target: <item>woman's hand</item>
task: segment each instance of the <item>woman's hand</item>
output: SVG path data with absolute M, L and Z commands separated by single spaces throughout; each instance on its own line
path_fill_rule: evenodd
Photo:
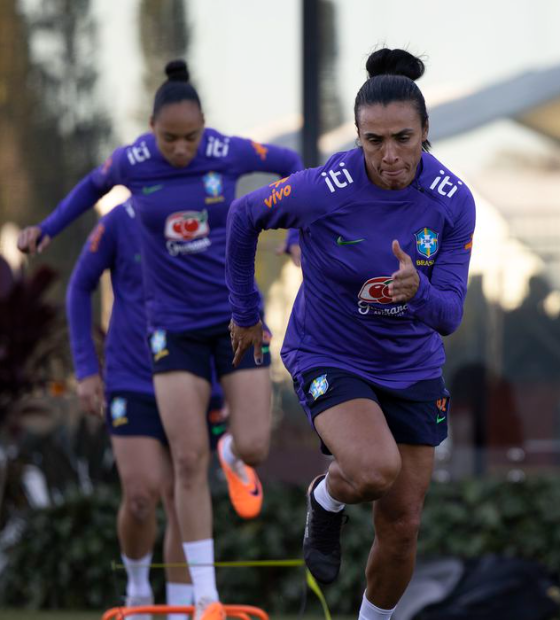
M 50 238 L 47 234 L 43 235 L 41 228 L 38 226 L 30 226 L 23 229 L 18 236 L 17 245 L 18 249 L 22 252 L 31 254 L 40 253 L 50 244 Z
M 78 382 L 78 394 L 82 408 L 89 414 L 103 418 L 105 407 L 104 386 L 100 375 L 96 374 L 85 378 Z
M 240 327 L 232 319 L 229 326 L 231 338 L 231 342 L 234 355 L 233 366 L 237 367 L 247 350 L 253 346 L 254 348 L 254 360 L 257 365 L 262 365 L 263 361 L 262 345 L 263 341 L 263 326 L 261 321 L 250 327 Z
M 402 250 L 398 241 L 394 240 L 392 243 L 392 249 L 394 254 L 399 261 L 399 269 L 392 276 L 392 282 L 388 285 L 390 295 L 394 303 L 401 302 L 406 302 L 413 298 L 419 287 L 419 275 L 412 262 L 412 258 Z

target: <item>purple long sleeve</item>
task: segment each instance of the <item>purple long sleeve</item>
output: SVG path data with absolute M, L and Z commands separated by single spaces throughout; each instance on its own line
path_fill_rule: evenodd
M 126 203 L 117 207 L 101 219 L 98 225 L 90 236 L 75 267 L 67 292 L 67 309 L 73 355 L 78 379 L 97 373 L 99 368 L 92 338 L 91 297 L 104 270 L 110 269 L 114 300 L 109 327 L 105 343 L 105 359 L 104 376 L 107 392 L 122 390 L 153 394 L 153 386 L 151 372 L 151 359 L 147 341 L 147 323 L 142 275 L 142 263 L 137 218 L 131 204 Z
M 89 209 L 108 191 L 94 182 L 94 173 L 90 173 L 75 186 L 71 191 L 45 219 L 41 222 L 39 226 L 44 234 L 48 235 L 52 238 L 56 236 L 72 222 Z
M 111 231 L 107 231 L 104 223 L 99 223 L 90 236 L 73 271 L 67 290 L 66 300 L 67 316 L 70 333 L 70 340 L 76 375 L 79 380 L 99 373 L 100 369 L 92 334 L 93 329 L 91 298 L 98 285 L 102 273 L 112 265 L 115 247 L 115 240 Z
M 226 273 L 226 281 L 230 290 L 229 299 L 232 311 L 232 317 L 236 324 L 242 327 L 248 327 L 256 324 L 260 319 L 259 309 L 260 301 L 260 296 L 254 280 L 256 250 L 258 241 L 259 231 L 253 227 L 245 208 L 244 199 L 234 202 L 231 206 L 227 224 Z
M 470 193 L 465 196 L 461 207 L 453 214 L 453 218 L 447 228 L 444 241 L 438 249 L 437 261 L 433 266 L 429 280 L 426 274 L 419 269 L 420 285 L 416 295 L 407 303 L 410 314 L 443 336 L 451 334 L 458 328 L 462 320 L 464 301 L 467 291 L 467 283 L 475 219 L 474 202 Z
M 306 200 L 309 193 L 306 183 L 310 183 L 315 170 L 308 170 L 298 172 L 289 177 L 273 183 L 233 202 L 230 208 L 227 221 L 226 270 L 226 282 L 230 291 L 229 298 L 233 320 L 242 327 L 254 325 L 258 320 L 258 293 L 254 280 L 254 264 L 259 233 L 265 229 L 289 229 L 299 234 L 299 229 L 318 217 L 324 210 L 320 201 Z M 299 188 L 294 192 L 295 187 Z
M 442 290 L 431 284 L 426 276 L 419 272 L 420 286 L 415 296 L 408 303 L 408 309 L 414 316 L 425 324 L 444 336 L 451 334 L 459 327 L 463 313 L 463 295 L 459 295 L 455 292 Z

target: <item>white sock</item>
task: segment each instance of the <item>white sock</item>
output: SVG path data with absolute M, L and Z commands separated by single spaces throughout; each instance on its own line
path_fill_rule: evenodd
M 222 441 L 222 456 L 227 463 L 235 472 L 239 476 L 246 482 L 248 481 L 245 469 L 245 465 L 241 459 L 233 453 L 232 446 L 233 438 L 231 434 L 226 434 Z
M 359 620 L 389 620 L 397 607 L 389 610 L 384 610 L 379 608 L 372 603 L 366 598 L 366 594 L 364 593 L 362 602 L 359 613 Z
M 330 512 L 339 512 L 343 510 L 346 504 L 335 499 L 329 494 L 327 486 L 327 480 L 328 476 L 326 476 L 316 487 L 313 492 L 314 497 L 321 507 Z
M 121 555 L 127 574 L 127 587 L 126 592 L 128 597 L 143 597 L 152 596 L 152 590 L 149 581 L 150 566 L 152 558 L 152 554 L 150 553 L 139 559 L 133 560 L 122 554 Z
M 195 606 L 202 599 L 206 599 L 210 601 L 215 601 L 219 600 L 216 584 L 214 561 L 214 542 L 212 538 L 193 542 L 184 542 L 183 545 L 184 552 L 189 568 L 194 588 L 194 600 Z
M 193 605 L 194 595 L 194 589 L 192 583 L 182 583 L 166 582 L 166 599 L 167 605 L 174 606 L 189 606 Z M 187 614 L 168 614 L 167 616 L 168 620 L 187 620 Z

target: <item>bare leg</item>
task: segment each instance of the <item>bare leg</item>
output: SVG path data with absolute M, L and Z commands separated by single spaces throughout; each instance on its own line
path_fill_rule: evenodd
M 172 465 L 169 454 L 166 455 L 165 470 L 166 470 L 165 481 L 162 493 L 162 499 L 166 515 L 166 526 L 164 540 L 164 560 L 166 564 L 171 565 L 185 564 L 186 562 L 182 545 L 182 540 L 177 513 L 175 508 L 174 489 L 174 475 Z M 167 566 L 165 570 L 167 582 L 176 583 L 192 583 L 188 569 L 186 571 L 184 566 Z
M 164 474 L 162 463 L 165 456 L 165 450 L 159 441 L 153 438 L 136 436 L 126 437 L 112 435 L 111 440 L 116 460 L 123 493 L 117 521 L 117 531 L 122 552 L 129 558 L 136 559 L 142 558 L 152 551 L 156 535 L 156 515 L 155 510 L 160 497 L 160 492 Z
M 159 410 L 170 446 L 175 478 L 175 502 L 184 553 L 189 564 L 194 590 L 194 597 L 199 613 L 218 599 L 215 576 L 212 530 L 212 508 L 208 480 L 208 468 L 210 455 L 206 417 L 210 394 L 210 383 L 190 373 L 181 371 L 157 374 L 153 377 Z
M 209 449 L 207 431 L 206 415 L 210 394 L 210 385 L 206 380 L 186 372 L 168 372 L 154 375 L 154 382 L 158 407 L 170 446 L 175 478 L 175 501 L 182 541 L 197 541 L 212 538 L 212 510 L 208 481 Z
M 229 431 L 233 438 L 232 451 L 246 464 L 254 467 L 263 461 L 268 453 L 270 439 L 271 417 L 271 386 L 269 368 L 240 370 L 223 376 L 221 380 L 227 402 L 230 410 L 229 425 Z
M 367 584 L 366 596 L 370 602 L 383 609 L 391 609 L 397 604 L 404 592 L 411 578 L 415 564 L 417 540 L 424 500 L 432 475 L 434 456 L 434 448 L 430 446 L 417 446 L 400 444 L 399 449 L 401 454 L 402 466 L 399 476 L 389 492 L 374 503 L 374 512 L 375 540 L 371 550 L 366 570 Z
M 399 452 L 379 405 L 371 399 L 356 399 L 339 404 L 321 413 L 315 419 L 315 428 L 335 458 L 328 469 L 328 491 L 331 496 L 341 502 L 351 504 L 372 501 L 384 495 L 390 489 L 398 474 L 401 465 Z
M 194 590 L 190 573 L 185 567 L 186 560 L 183 548 L 179 522 L 175 507 L 174 494 L 174 475 L 169 453 L 167 452 L 165 485 L 162 491 L 162 499 L 164 506 L 167 520 L 164 539 L 164 560 L 167 565 L 165 569 L 166 577 L 166 601 L 168 605 L 188 606 L 193 604 L 194 596 Z M 187 620 L 187 614 L 168 614 L 168 620 Z

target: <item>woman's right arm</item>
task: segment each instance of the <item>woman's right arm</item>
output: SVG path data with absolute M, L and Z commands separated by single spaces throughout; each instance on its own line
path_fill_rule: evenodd
M 116 247 L 116 240 L 111 226 L 112 218 L 106 216 L 98 224 L 89 237 L 75 266 L 67 289 L 66 304 L 71 346 L 76 376 L 78 380 L 78 392 L 82 406 L 88 413 L 100 415 L 104 401 L 103 388 L 99 363 L 92 335 L 93 328 L 91 299 L 103 272 L 113 266 Z
M 262 230 L 284 228 L 305 228 L 320 216 L 325 207 L 325 203 L 315 189 L 317 185 L 318 169 L 312 169 L 299 172 L 245 196 L 233 202 L 228 214 L 226 256 L 226 280 L 230 293 L 229 297 L 232 310 L 232 345 L 236 353 L 234 363 L 239 362 L 245 351 L 253 344 L 257 352 L 259 335 L 262 330 L 256 329 L 260 322 L 259 306 L 260 296 L 255 284 L 255 257 L 259 234 Z
M 40 224 L 27 227 L 22 230 L 18 238 L 18 249 L 23 252 L 33 254 L 40 252 L 46 248 L 52 239 L 86 211 L 94 206 L 98 200 L 110 190 L 113 186 L 123 182 L 122 163 L 123 148 L 118 148 L 104 164 L 83 178 L 44 220 Z

